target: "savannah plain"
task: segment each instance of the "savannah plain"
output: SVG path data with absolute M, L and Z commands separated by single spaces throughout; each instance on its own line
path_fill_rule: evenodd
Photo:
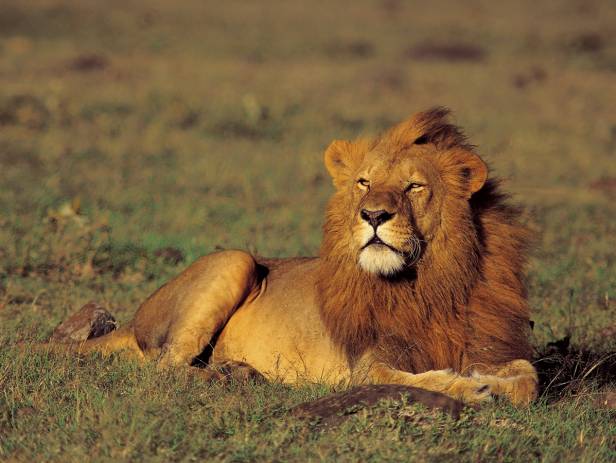
M 610 1 L 412 2 L 385 0 L 338 2 L 95 0 L 1 0 L 0 5 L 0 461 L 484 461 L 608 462 L 616 460 L 616 71 L 616 5 Z M 127 322 L 141 301 L 198 256 L 218 249 L 243 248 L 267 256 L 316 255 L 319 247 L 324 206 L 333 189 L 322 162 L 323 150 L 332 139 L 373 135 L 417 111 L 436 105 L 446 105 L 516 201 L 526 207 L 525 219 L 537 237 L 527 276 L 534 323 L 533 341 L 543 394 L 531 407 L 518 409 L 499 401 L 464 411 L 459 420 L 423 407 L 390 402 L 356 413 L 338 427 L 326 428 L 288 416 L 290 407 L 332 392 L 321 385 L 210 384 L 180 372 L 157 372 L 153 365 L 140 366 L 119 358 L 57 356 L 14 348 L 17 341 L 44 341 L 61 321 L 91 299 L 109 308 L 121 324 Z

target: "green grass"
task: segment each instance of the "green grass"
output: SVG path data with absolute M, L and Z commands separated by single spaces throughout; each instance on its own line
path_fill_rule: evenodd
M 616 162 L 615 74 L 616 52 L 612 32 L 616 10 L 609 2 L 443 2 L 415 4 L 400 1 L 302 2 L 117 1 L 5 0 L 0 15 L 0 460 L 35 461 L 61 460 L 376 461 L 613 461 L 616 456 L 616 415 L 594 404 L 600 393 L 615 389 L 614 367 L 616 296 Z M 538 403 L 519 411 L 501 402 L 464 413 L 460 421 L 415 407 L 387 405 L 361 413 L 337 429 L 321 430 L 287 415 L 290 406 L 328 393 L 322 385 L 296 389 L 275 385 L 207 385 L 190 376 L 164 374 L 115 359 L 74 359 L 17 352 L 16 340 L 44 340 L 61 320 L 91 299 L 108 306 L 125 323 L 143 299 L 197 256 L 218 248 L 244 248 L 268 256 L 313 255 L 318 251 L 324 204 L 333 190 L 322 163 L 322 151 L 332 139 L 374 134 L 411 113 L 438 104 L 447 105 L 517 201 L 528 207 L 527 221 L 539 234 L 529 270 L 529 295 L 534 311 L 534 343 L 540 354 L 557 356 L 543 371 L 557 379 Z M 161 256 L 161 248 L 180 250 L 183 263 Z M 572 340 L 568 350 L 545 346 L 567 336 Z M 451 51 L 451 43 L 471 49 Z
M 353 461 L 409 460 L 485 460 L 518 461 L 526 459 L 540 459 L 544 461 L 609 461 L 614 455 L 613 441 L 616 436 L 613 426 L 613 413 L 593 407 L 574 398 L 552 405 L 541 401 L 526 409 L 516 409 L 506 404 L 488 405 L 478 412 L 468 409 L 457 422 L 445 415 L 412 406 L 382 405 L 372 412 L 362 411 L 334 430 L 319 428 L 288 416 L 286 410 L 295 404 L 327 393 L 324 387 L 291 388 L 280 385 L 254 385 L 206 386 L 196 378 L 181 374 L 160 373 L 151 366 L 141 367 L 114 359 L 91 359 L 80 361 L 19 355 L 7 350 L 2 353 L 4 392 L 0 400 L 4 411 L 0 421 L 3 455 L 25 460 L 33 458 L 48 461 L 70 456 L 71 460 L 86 459 L 94 461 L 116 459 L 158 461 L 198 459 L 224 461 L 305 461 L 310 460 Z

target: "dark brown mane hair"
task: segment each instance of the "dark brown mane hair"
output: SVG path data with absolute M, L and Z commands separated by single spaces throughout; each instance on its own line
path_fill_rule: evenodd
M 317 285 L 322 319 L 333 341 L 345 352 L 352 363 L 368 349 L 373 349 L 379 359 L 396 368 L 413 372 L 449 368 L 464 372 L 517 359 L 530 359 L 531 351 L 528 339 L 529 315 L 523 276 L 531 236 L 527 228 L 519 222 L 520 210 L 508 204 L 506 195 L 500 192 L 498 180 L 488 179 L 481 189 L 473 194 L 469 201 L 449 194 L 443 202 L 441 226 L 425 249 L 418 263 L 404 273 L 391 278 L 372 275 L 360 269 L 345 240 L 344 230 L 348 230 L 348 193 L 341 189 L 334 194 L 327 209 Z M 472 150 L 461 130 L 446 121 L 448 110 L 437 108 L 416 116 L 408 123 L 395 127 L 370 145 L 386 143 L 389 150 L 403 150 L 411 144 L 433 143 L 439 152 L 454 149 Z

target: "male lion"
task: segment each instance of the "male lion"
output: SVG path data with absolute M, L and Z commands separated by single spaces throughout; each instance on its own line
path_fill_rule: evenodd
M 531 350 L 528 340 L 529 318 L 523 276 L 529 233 L 518 221 L 519 210 L 508 205 L 486 167 L 458 128 L 445 121 L 449 111 L 439 108 L 417 114 L 374 140 L 334 141 L 325 151 L 325 164 L 337 189 L 328 206 L 319 258 L 262 259 L 241 251 L 222 251 L 202 257 L 147 299 L 139 308 L 131 324 L 117 331 L 69 348 L 79 351 L 130 351 L 142 358 L 157 358 L 160 367 L 188 365 L 210 345 L 212 364 L 233 361 L 246 362 L 268 378 L 287 382 L 310 381 L 333 383 L 388 383 L 416 386 L 470 402 L 481 401 L 493 394 L 506 396 L 514 403 L 526 404 L 537 396 L 537 374 L 530 362 Z

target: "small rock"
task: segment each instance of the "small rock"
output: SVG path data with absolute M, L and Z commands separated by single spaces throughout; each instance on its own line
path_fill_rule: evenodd
M 54 342 L 66 343 L 71 342 L 82 342 L 92 338 L 100 337 L 118 328 L 118 324 L 113 316 L 104 308 L 95 302 L 89 302 L 78 311 L 58 326 L 54 331 L 50 340 Z

